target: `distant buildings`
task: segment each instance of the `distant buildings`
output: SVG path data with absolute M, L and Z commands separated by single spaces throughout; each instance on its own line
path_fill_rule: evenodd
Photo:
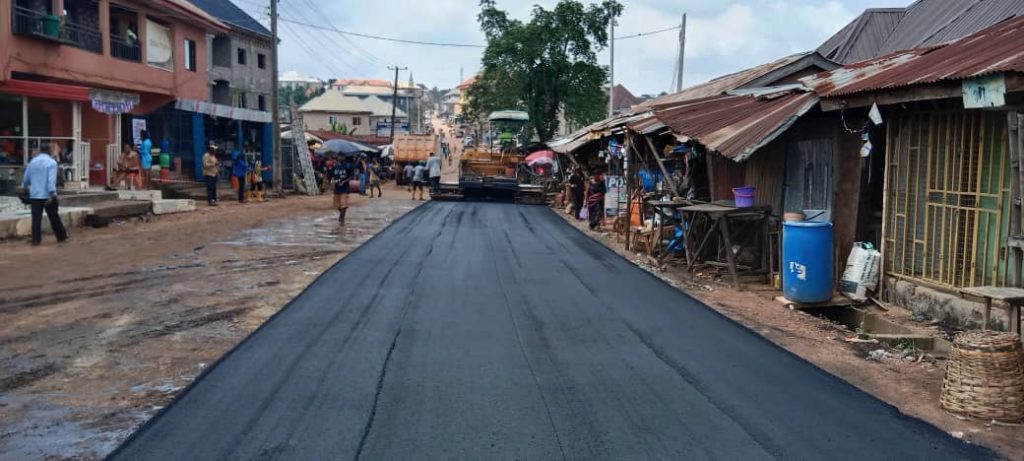
M 298 109 L 308 130 L 344 131 L 348 134 L 389 136 L 392 111 L 391 99 L 369 94 L 346 94 L 341 91 L 328 91 L 310 101 Z M 396 133 L 408 133 L 410 129 L 408 114 L 404 109 L 396 108 Z
M 284 72 L 279 78 L 279 86 L 282 88 L 291 88 L 289 89 L 300 88 L 310 90 L 322 88 L 324 86 L 324 82 L 317 78 L 304 76 L 295 70 Z

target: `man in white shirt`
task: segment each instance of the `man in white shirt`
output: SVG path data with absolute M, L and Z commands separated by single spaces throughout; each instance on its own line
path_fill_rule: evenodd
M 42 240 L 41 229 L 42 214 L 45 211 L 57 240 L 62 243 L 68 239 L 68 235 L 59 215 L 56 183 L 58 166 L 55 160 L 45 152 L 36 152 L 25 170 L 22 184 L 23 192 L 28 198 L 31 209 L 32 246 L 39 246 Z M 50 147 L 55 152 L 56 144 Z
M 439 192 L 439 185 L 442 174 L 442 167 L 440 158 L 435 155 L 432 151 L 429 155 L 426 166 L 428 171 L 430 190 L 431 195 Z

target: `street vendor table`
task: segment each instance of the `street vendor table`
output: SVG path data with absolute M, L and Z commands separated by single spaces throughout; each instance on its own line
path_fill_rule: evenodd
M 1011 287 L 980 286 L 959 289 L 962 294 L 985 299 L 985 309 L 983 315 L 983 329 L 989 330 L 992 304 L 993 300 L 1004 302 L 1008 311 L 1009 317 L 1009 331 L 1020 335 L 1021 331 L 1021 305 L 1024 304 L 1024 289 Z
M 652 233 L 657 236 L 657 240 L 649 246 L 649 256 L 652 256 L 656 248 L 659 253 L 658 262 L 660 266 L 671 252 L 667 251 L 662 252 L 663 236 L 666 223 L 674 228 L 681 223 L 675 216 L 674 210 L 681 206 L 690 205 L 694 203 L 685 199 L 678 198 L 670 200 L 647 200 L 644 202 L 646 206 L 651 208 L 660 218 L 656 231 L 652 229 Z M 666 212 L 665 209 L 672 210 L 672 212 Z
M 753 222 L 758 228 L 757 235 L 753 240 L 752 245 L 762 244 L 767 237 L 767 225 L 771 212 L 771 207 L 765 206 L 745 207 L 741 208 L 715 203 L 682 206 L 678 210 L 692 215 L 691 224 L 685 233 L 688 262 L 688 270 L 692 272 L 696 266 L 702 252 L 707 244 L 716 233 L 722 238 L 724 244 L 726 256 L 726 266 L 729 271 L 735 288 L 740 289 L 739 274 L 736 259 L 736 253 L 733 249 L 734 238 L 732 221 L 744 220 Z M 695 224 L 702 219 L 713 223 L 695 250 L 692 246 L 692 234 L 696 228 Z M 766 265 L 764 248 L 761 248 L 762 267 L 755 270 L 764 270 Z

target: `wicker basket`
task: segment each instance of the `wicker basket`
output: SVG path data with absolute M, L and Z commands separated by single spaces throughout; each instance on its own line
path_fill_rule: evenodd
M 990 331 L 970 331 L 957 334 L 948 362 L 940 398 L 941 407 L 956 414 L 1006 422 L 1019 422 L 1024 420 L 1024 351 L 1019 337 L 1010 333 Z

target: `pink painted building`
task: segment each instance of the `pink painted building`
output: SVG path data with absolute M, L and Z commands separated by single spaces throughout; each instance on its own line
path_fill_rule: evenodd
M 54 142 L 58 147 L 63 181 L 66 188 L 81 188 L 104 183 L 108 169 L 121 144 L 134 141 L 132 122 L 178 100 L 206 100 L 208 95 L 207 56 L 207 33 L 222 33 L 228 30 L 226 25 L 184 0 L 0 0 L 0 194 L 10 193 L 10 178 L 20 178 L 21 169 L 34 149 L 49 151 Z

